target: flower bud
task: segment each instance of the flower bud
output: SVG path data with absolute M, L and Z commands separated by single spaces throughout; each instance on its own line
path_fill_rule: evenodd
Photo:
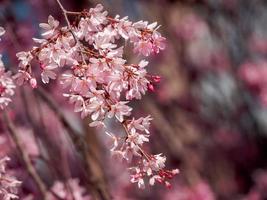
M 148 90 L 152 92 L 156 92 L 155 91 L 153 84 L 149 83 L 148 86 Z
M 35 78 L 31 78 L 30 81 L 31 87 L 33 88 L 37 88 L 37 82 Z
M 161 77 L 159 76 L 152 76 L 152 78 L 155 83 L 159 83 L 161 81 Z

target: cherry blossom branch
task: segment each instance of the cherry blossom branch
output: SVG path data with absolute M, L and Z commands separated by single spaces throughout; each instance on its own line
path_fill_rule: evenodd
M 60 67 L 68 67 L 69 72 L 62 75 L 61 83 L 70 90 L 65 94 L 75 106 L 75 112 L 81 112 L 81 118 L 91 116 L 92 122 L 90 126 L 105 126 L 104 120 L 107 118 L 113 118 L 121 123 L 127 134 L 126 140 L 121 140 L 116 136 L 108 131 L 106 132 L 114 142 L 114 147 L 111 149 L 113 154 L 120 154 L 125 160 L 131 161 L 130 157 L 134 157 L 138 165 L 130 168 L 136 171 L 132 178 L 132 182 L 137 182 L 139 187 L 144 187 L 144 178 L 148 176 L 150 185 L 154 185 L 155 181 L 162 183 L 169 187 L 170 183 L 166 180 L 172 178 L 179 170 L 164 170 L 166 158 L 160 154 L 156 155 L 152 155 L 145 152 L 142 147 L 143 144 L 149 141 L 149 126 L 152 118 L 150 116 L 137 119 L 131 118 L 131 114 L 132 108 L 127 105 L 130 100 L 137 99 L 141 99 L 147 90 L 153 90 L 153 85 L 161 79 L 157 76 L 148 75 L 146 68 L 149 62 L 142 60 L 137 64 L 126 64 L 127 62 L 123 57 L 123 47 L 117 47 L 117 41 L 121 38 L 128 40 L 134 44 L 134 51 L 148 57 L 152 53 L 157 53 L 165 47 L 164 42 L 165 40 L 157 30 L 158 28 L 157 23 L 148 24 L 148 22 L 141 21 L 133 23 L 127 17 L 121 18 L 117 16 L 114 18 L 109 17 L 107 11 L 103 11 L 103 6 L 99 4 L 94 8 L 80 13 L 79 21 L 72 26 L 68 18 L 67 14 L 78 14 L 66 11 L 61 2 L 57 0 L 69 27 L 59 27 L 59 22 L 49 15 L 47 24 L 43 23 L 39 25 L 46 31 L 42 34 L 45 39 L 38 39 L 34 40 L 41 45 L 29 52 L 21 52 L 17 54 L 20 61 L 20 71 L 17 78 L 23 81 L 30 81 L 33 87 L 36 87 L 36 81 L 32 72 L 28 69 L 31 61 L 34 57 L 40 62 L 42 81 L 47 84 L 50 79 L 55 79 L 56 75 L 53 70 Z M 78 140 L 78 148 L 83 154 L 86 147 L 83 140 L 72 134 L 70 135 L 75 145 Z M 75 47 L 72 44 L 73 40 L 72 35 L 65 32 L 67 28 L 71 30 L 78 42 Z M 81 58 L 76 55 L 82 55 L 82 65 Z M 64 118 L 61 119 L 65 125 Z M 81 44 L 79 40 L 84 41 Z
M 116 116 L 119 122 L 124 129 L 125 132 L 127 136 L 125 140 L 125 143 L 130 146 L 134 146 L 138 150 L 135 150 L 137 155 L 139 150 L 140 152 L 141 157 L 139 162 L 142 163 L 143 161 L 144 169 L 141 169 L 138 167 L 135 168 L 136 172 L 136 174 L 132 176 L 131 182 L 138 182 L 138 186 L 142 188 L 144 187 L 144 183 L 143 178 L 146 174 L 150 176 L 152 176 L 149 181 L 150 185 L 154 185 L 155 180 L 156 182 L 162 183 L 166 185 L 166 187 L 170 187 L 172 185 L 165 179 L 172 179 L 175 175 L 179 173 L 179 169 L 169 170 L 164 170 L 165 162 L 166 159 L 159 154 L 157 155 L 151 155 L 146 152 L 141 146 L 143 143 L 148 141 L 148 139 L 137 136 L 132 133 L 133 128 L 135 133 L 137 128 L 132 125 L 131 127 L 131 123 L 134 123 L 134 120 L 128 120 L 126 119 L 122 121 Z M 112 107 L 112 104 L 108 103 L 111 102 L 114 104 L 118 104 L 119 102 L 114 101 L 107 92 L 106 90 L 104 94 L 106 98 L 106 102 L 108 106 Z M 117 139 L 115 139 L 114 145 L 113 149 L 116 149 L 118 146 L 117 142 L 118 143 Z M 145 130 L 149 124 L 144 125 L 144 124 L 149 122 L 143 122 L 142 125 L 140 124 L 139 126 L 144 126 Z M 114 138 L 116 138 L 114 135 L 109 135 Z M 148 117 L 148 121 L 151 120 Z M 143 158 L 144 156 L 144 160 L 142 160 Z M 128 159 L 127 156 L 126 159 Z
M 80 15 L 82 13 L 80 12 L 76 12 L 70 11 L 66 11 L 67 14 L 72 15 Z
M 70 12 L 65 9 L 60 1 L 61 0 L 56 0 L 56 1 L 58 4 L 60 8 L 61 9 L 64 16 L 66 22 L 69 29 L 69 30 L 73 36 L 74 39 L 76 44 L 77 44 L 80 50 L 81 52 L 82 50 L 79 39 L 76 36 L 72 29 L 72 27 L 68 18 L 67 14 L 73 13 L 74 12 Z M 82 58 L 84 64 L 86 64 L 86 62 L 83 54 L 82 53 L 80 54 Z
M 46 200 L 47 198 L 47 190 L 45 184 L 42 180 L 40 176 L 38 174 L 31 162 L 29 156 L 24 149 L 19 139 L 18 134 L 16 131 L 15 127 L 6 111 L 4 111 L 3 116 L 4 114 L 4 119 L 10 134 L 10 135 L 14 142 L 18 150 L 25 165 L 28 172 L 32 178 L 35 182 L 42 196 L 42 199 Z
M 67 13 L 69 13 L 63 6 L 59 0 L 56 0 L 59 6 L 62 11 L 64 16 L 69 28 L 70 28 L 70 32 L 71 30 L 71 25 L 68 19 Z

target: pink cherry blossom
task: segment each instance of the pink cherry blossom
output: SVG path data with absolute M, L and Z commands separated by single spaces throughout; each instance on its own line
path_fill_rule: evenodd
M 49 83 L 49 79 L 56 79 L 56 73 L 51 70 L 53 70 L 57 68 L 58 67 L 55 63 L 47 66 L 46 66 L 41 67 L 43 68 L 42 74 L 41 72 L 42 81 L 45 83 Z
M 53 18 L 54 17 L 50 15 L 48 18 L 48 23 L 46 24 L 47 23 L 42 23 L 39 25 L 43 30 L 44 28 L 44 32 L 42 34 L 43 37 L 47 39 L 50 38 L 57 33 L 56 29 L 59 25 L 59 22 Z
M 66 91 L 64 96 L 67 97 L 74 106 L 74 112 L 80 112 L 82 118 L 90 117 L 92 121 L 89 126 L 100 126 L 106 129 L 105 118 L 113 118 L 120 124 L 124 131 L 125 136 L 117 138 L 117 135 L 107 130 L 105 131 L 114 144 L 111 150 L 112 154 L 120 157 L 132 165 L 131 170 L 136 171 L 132 178 L 132 182 L 137 182 L 139 187 L 144 188 L 146 178 L 152 186 L 156 182 L 161 183 L 169 187 L 168 179 L 173 178 L 177 171 L 164 170 L 166 158 L 160 154 L 154 155 L 148 153 L 143 150 L 143 145 L 149 141 L 149 129 L 151 118 L 150 116 L 143 118 L 135 119 L 131 119 L 132 109 L 129 105 L 131 100 L 136 99 L 141 99 L 148 89 L 152 88 L 154 83 L 158 82 L 159 77 L 149 75 L 146 69 L 148 65 L 148 61 L 142 60 L 137 64 L 128 64 L 126 59 L 123 58 L 123 47 L 119 46 L 119 40 L 123 39 L 133 44 L 133 51 L 148 57 L 151 53 L 158 53 L 165 48 L 165 40 L 158 31 L 159 26 L 155 23 L 150 24 L 146 21 L 132 22 L 127 17 L 121 18 L 117 15 L 115 18 L 109 17 L 102 5 L 98 4 L 95 8 L 79 13 L 75 13 L 80 19 L 75 23 L 68 23 L 68 26 L 61 27 L 58 21 L 51 16 L 48 17 L 48 24 L 39 24 L 45 31 L 42 35 L 44 39 L 34 39 L 38 46 L 33 48 L 27 52 L 21 52 L 17 54 L 19 61 L 19 71 L 17 79 L 21 82 L 29 81 L 31 84 L 36 76 L 33 72 L 31 64 L 33 58 L 40 63 L 42 82 L 46 84 L 52 79 L 61 78 L 61 83 Z M 63 68 L 66 72 L 61 75 L 57 75 L 61 71 L 57 68 Z M 139 160 L 138 166 L 131 162 L 136 159 Z M 33 83 L 32 87 L 37 87 Z
M 17 56 L 19 61 L 20 61 L 19 66 L 21 69 L 25 69 L 30 63 L 33 58 L 32 54 L 29 52 L 20 52 L 15 55 Z
M 129 102 L 125 102 L 121 101 L 115 104 L 110 106 L 110 111 L 108 113 L 108 117 L 111 118 L 115 116 L 118 121 L 123 122 L 124 116 L 130 116 L 131 114 L 131 110 L 133 109 L 128 106 L 124 104 L 126 104 Z

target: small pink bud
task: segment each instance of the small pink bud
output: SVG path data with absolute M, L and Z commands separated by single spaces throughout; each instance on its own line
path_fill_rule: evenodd
M 167 181 L 165 181 L 165 186 L 169 189 L 171 189 L 172 185 Z
M 30 81 L 31 87 L 33 88 L 37 88 L 37 82 L 35 78 L 31 78 Z
M 155 90 L 153 84 L 149 83 L 151 84 L 148 84 L 148 88 L 150 90 L 148 91 L 155 92 Z
M 159 76 L 154 76 L 152 77 L 154 82 L 157 83 L 159 83 L 161 81 L 161 77 Z
M 161 178 L 156 178 L 156 181 L 160 183 L 163 183 L 163 179 Z
M 5 87 L 0 85 L 0 94 L 1 96 L 2 92 L 3 94 L 6 89 Z
M 46 66 L 44 64 L 40 63 L 40 67 L 43 71 L 44 70 Z
M 172 172 L 173 175 L 179 174 L 179 169 L 173 169 Z

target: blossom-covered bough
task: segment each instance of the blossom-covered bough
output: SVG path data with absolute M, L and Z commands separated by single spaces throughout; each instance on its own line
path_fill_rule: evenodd
M 130 182 L 137 183 L 140 188 L 144 188 L 145 184 L 144 179 L 148 178 L 151 186 L 156 182 L 164 184 L 169 188 L 170 184 L 168 180 L 178 173 L 178 169 L 172 170 L 164 170 L 166 158 L 162 154 L 152 155 L 144 150 L 143 144 L 149 141 L 149 128 L 152 118 L 149 116 L 136 119 L 131 116 L 132 109 L 128 104 L 130 100 L 139 99 L 145 94 L 147 90 L 153 90 L 153 84 L 160 82 L 160 77 L 147 74 L 146 68 L 148 64 L 147 60 L 142 60 L 137 64 L 129 64 L 123 57 L 123 46 L 118 46 L 123 40 L 128 41 L 134 45 L 134 52 L 146 56 L 157 53 L 165 47 L 165 38 L 156 30 L 160 27 L 155 23 L 149 24 L 145 21 L 132 22 L 126 17 L 122 18 L 119 16 L 109 17 L 107 11 L 103 11 L 103 6 L 99 4 L 94 8 L 80 12 L 73 12 L 65 10 L 61 3 L 57 1 L 66 19 L 67 26 L 60 26 L 60 23 L 51 16 L 48 17 L 48 23 L 41 23 L 40 26 L 43 30 L 42 39 L 34 39 L 36 45 L 30 51 L 16 53 L 19 60 L 19 70 L 16 76 L 18 84 L 22 84 L 28 82 L 33 88 L 37 87 L 36 69 L 33 68 L 33 60 L 38 62 L 41 73 L 41 78 L 43 83 L 49 83 L 50 79 L 55 79 L 64 69 L 64 73 L 60 77 L 60 82 L 67 91 L 64 96 L 69 98 L 70 102 L 74 104 L 74 108 L 75 112 L 80 112 L 82 118 L 90 116 L 92 121 L 89 126 L 96 127 L 102 127 L 106 129 L 106 133 L 112 140 L 114 145 L 111 150 L 112 154 L 128 161 L 131 165 L 130 169 L 132 173 Z M 107 130 L 104 121 L 108 118 L 115 118 L 121 125 L 125 132 L 125 136 L 120 136 Z M 76 19 L 72 22 L 69 21 L 69 16 Z

